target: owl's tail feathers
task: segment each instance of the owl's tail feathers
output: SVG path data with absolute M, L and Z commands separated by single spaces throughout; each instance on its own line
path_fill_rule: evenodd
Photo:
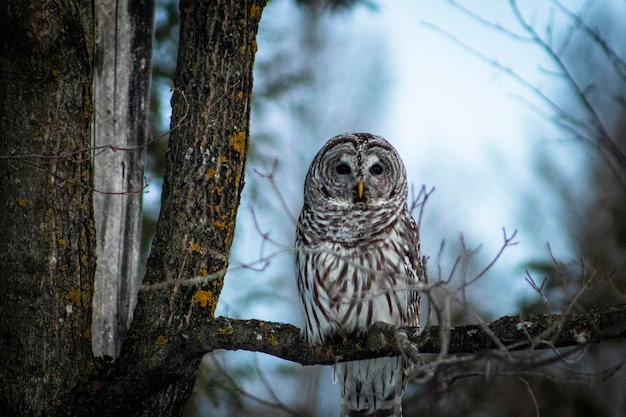
M 341 417 L 402 417 L 402 408 L 401 403 L 406 383 L 404 371 L 404 359 L 400 357 L 389 357 L 366 360 L 347 362 L 337 364 L 335 369 L 336 377 L 342 384 Z
M 397 405 L 399 406 L 388 409 L 368 410 L 351 410 L 342 408 L 341 417 L 402 417 L 402 410 L 401 405 Z

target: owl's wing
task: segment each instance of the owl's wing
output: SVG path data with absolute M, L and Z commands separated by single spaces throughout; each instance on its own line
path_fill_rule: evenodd
M 418 227 L 414 219 L 408 209 L 402 211 L 402 220 L 405 225 L 407 233 L 406 237 L 408 265 L 407 266 L 407 274 L 410 284 L 426 283 L 427 279 L 424 266 L 420 254 L 420 244 Z M 419 316 L 421 292 L 416 290 L 410 290 L 408 300 L 409 304 L 408 309 L 408 326 L 419 326 Z

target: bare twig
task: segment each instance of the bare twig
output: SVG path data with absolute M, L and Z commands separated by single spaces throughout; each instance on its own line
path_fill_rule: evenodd
M 274 401 L 268 401 L 253 394 L 252 394 L 245 389 L 239 386 L 235 380 L 231 377 L 229 373 L 214 356 L 209 356 L 213 366 L 217 368 L 221 377 L 228 383 L 233 390 L 247 398 L 248 398 L 270 408 L 281 411 L 290 416 L 299 417 L 300 413 L 292 409 L 278 399 L 272 390 L 270 390 Z M 269 384 L 265 386 L 269 388 Z
M 531 399 L 533 403 L 535 411 L 535 415 L 536 417 L 540 417 L 539 405 L 537 401 L 532 388 L 530 384 L 527 380 L 520 376 L 518 376 L 517 379 L 524 384 Z

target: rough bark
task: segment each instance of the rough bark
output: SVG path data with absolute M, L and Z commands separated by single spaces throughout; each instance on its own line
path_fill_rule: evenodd
M 171 343 L 170 348 L 186 351 L 190 357 L 197 357 L 211 351 L 220 349 L 253 351 L 265 353 L 304 365 L 323 364 L 329 365 L 337 362 L 385 356 L 394 356 L 400 354 L 394 326 L 378 323 L 374 325 L 368 334 L 334 338 L 326 343 L 312 348 L 300 336 L 300 330 L 289 324 L 249 320 L 241 320 L 219 317 L 209 323 L 202 324 L 187 336 L 178 335 Z M 614 339 L 626 339 L 626 303 L 602 309 L 595 309 L 583 314 L 560 315 L 556 314 L 544 314 L 502 317 L 493 322 L 482 325 L 463 325 L 446 330 L 446 338 L 449 343 L 447 350 L 448 354 L 474 353 L 505 348 L 510 351 L 533 349 L 541 350 L 584 345 Z M 431 326 L 421 331 L 417 328 L 404 328 L 410 340 L 418 349 L 420 353 L 440 353 L 442 349 L 442 328 Z
M 92 6 L 78 7 L 72 0 L 46 1 L 5 0 L 0 7 L 0 198 L 0 378 L 0 415 L 60 415 L 62 407 L 73 399 L 91 364 L 90 332 L 95 252 L 95 233 L 93 224 L 90 151 L 91 138 L 94 16 Z
M 0 5 L 0 132 L 0 268 L 0 379 L 0 415 L 120 415 L 180 416 L 193 386 L 199 358 L 168 348 L 168 341 L 201 322 L 210 322 L 220 293 L 234 231 L 249 138 L 249 109 L 256 33 L 264 2 L 231 0 L 215 2 L 182 0 L 181 36 L 172 127 L 160 221 L 134 323 L 116 364 L 92 358 L 90 346 L 95 259 L 95 236 L 92 205 L 91 134 L 95 39 L 94 4 L 68 0 L 27 2 L 11 0 Z
M 234 234 L 236 214 L 243 185 L 245 160 L 249 142 L 249 117 L 252 69 L 256 47 L 255 37 L 264 2 L 184 0 L 180 2 L 181 22 L 179 52 L 174 84 L 173 112 L 162 196 L 161 213 L 133 323 L 116 369 L 120 376 L 121 383 L 109 385 L 97 393 L 112 415 L 176 415 L 181 413 L 194 385 L 196 373 L 201 357 L 190 357 L 186 352 L 169 348 L 169 341 L 189 333 L 191 327 L 212 321 L 228 264 L 228 255 Z

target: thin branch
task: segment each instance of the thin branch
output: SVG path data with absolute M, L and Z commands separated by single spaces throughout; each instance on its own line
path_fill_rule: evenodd
M 535 396 L 532 388 L 530 384 L 527 380 L 522 377 L 518 377 L 517 379 L 524 384 L 530 396 L 534 406 L 535 411 L 535 415 L 536 417 L 540 417 L 540 414 L 539 405 Z
M 610 46 L 597 30 L 593 29 L 579 16 L 563 5 L 560 1 L 552 0 L 553 4 L 570 19 L 572 20 L 577 28 L 581 28 L 584 32 L 602 50 L 613 66 L 613 67 L 622 80 L 626 81 L 626 60 L 620 57 L 618 53 Z
M 274 160 L 271 171 L 265 174 L 255 169 L 254 168 L 254 172 L 261 177 L 269 180 L 271 188 L 274 193 L 278 198 L 282 208 L 283 212 L 287 214 L 288 218 L 292 221 L 293 224 L 297 224 L 297 218 L 291 211 L 278 186 L 275 180 L 275 177 L 278 165 L 278 160 Z
M 422 218 L 426 204 L 429 198 L 435 191 L 435 187 L 430 188 L 430 190 L 427 190 L 425 185 L 422 185 L 418 194 L 415 196 L 414 186 L 411 183 L 410 192 L 411 197 L 410 199 L 411 205 L 410 203 L 409 211 L 413 214 L 415 210 L 419 207 L 419 213 L 417 219 L 417 224 L 418 230 L 421 230 L 421 224 Z
M 230 375 L 230 374 L 215 357 L 210 357 L 211 360 L 214 367 L 216 367 L 219 373 L 231 387 L 235 391 L 241 395 L 257 402 L 267 407 L 282 411 L 291 416 L 299 417 L 300 413 L 292 409 L 279 400 L 271 390 L 271 392 L 275 402 L 268 401 L 251 393 L 239 386 L 236 382 Z
M 544 118 L 595 148 L 606 162 L 617 179 L 621 187 L 626 190 L 626 182 L 621 173 L 621 168 L 626 167 L 626 155 L 617 145 L 606 127 L 599 110 L 591 101 L 588 87 L 579 85 L 562 55 L 563 50 L 572 39 L 573 31 L 580 29 L 598 46 L 609 60 L 618 76 L 623 79 L 626 72 L 626 63 L 598 32 L 592 28 L 580 17 L 574 14 L 557 0 L 551 0 L 557 9 L 573 22 L 573 28 L 565 38 L 564 46 L 557 49 L 552 40 L 552 23 L 548 24 L 547 32 L 543 38 L 521 13 L 515 0 L 509 0 L 511 9 L 515 18 L 529 37 L 522 37 L 508 29 L 485 19 L 453 0 L 448 0 L 449 3 L 471 19 L 488 28 L 494 30 L 519 42 L 533 42 L 550 60 L 559 69 L 549 74 L 558 76 L 566 83 L 584 110 L 586 118 L 575 116 L 529 80 L 515 70 L 504 65 L 468 44 L 458 37 L 436 25 L 428 22 L 420 22 L 425 26 L 447 38 L 480 60 L 489 64 L 511 78 L 548 107 L 544 112 L 524 97 L 516 97 L 523 103 Z M 618 97 L 614 99 L 622 103 L 622 98 Z
M 584 133 L 586 130 L 593 131 L 593 127 L 573 116 L 551 98 L 537 86 L 533 84 L 522 75 L 513 69 L 486 55 L 454 35 L 438 26 L 432 23 L 426 22 L 421 22 L 424 26 L 445 37 L 480 60 L 491 65 L 504 74 L 510 77 L 525 89 L 538 98 L 554 113 L 549 119 L 571 132 L 576 136 L 591 141 L 588 134 Z M 583 132 L 576 130 L 580 128 Z
M 485 266 L 478 274 L 468 281 L 463 283 L 463 287 L 469 286 L 484 276 L 495 264 L 500 258 L 504 252 L 508 247 L 517 245 L 519 243 L 514 240 L 517 234 L 517 230 L 514 230 L 512 235 L 508 236 L 505 228 L 502 229 L 503 235 L 503 242 L 499 250 L 488 265 Z
M 557 66 L 562 73 L 565 80 L 570 86 L 592 120 L 592 126 L 601 141 L 610 152 L 611 155 L 617 159 L 621 166 L 626 166 L 626 156 L 613 141 L 597 110 L 589 100 L 583 89 L 577 82 L 568 67 L 560 56 L 551 45 L 546 42 L 526 20 L 519 9 L 516 0 L 508 0 L 514 15 L 519 24 L 533 37 L 535 42 Z
M 494 22 L 483 17 L 472 10 L 466 7 L 460 3 L 454 0 L 447 0 L 447 2 L 455 8 L 460 11 L 471 19 L 483 26 L 493 30 L 499 33 L 507 36 L 512 39 L 517 41 L 528 42 L 532 42 L 533 39 L 523 35 L 516 33 L 502 25 Z

